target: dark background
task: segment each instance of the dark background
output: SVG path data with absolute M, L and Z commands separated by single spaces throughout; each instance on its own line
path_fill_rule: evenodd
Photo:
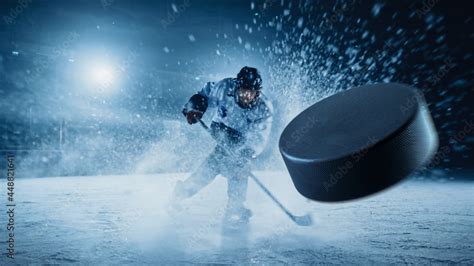
M 263 74 L 265 91 L 274 101 L 276 119 L 272 137 L 273 143 L 262 159 L 261 168 L 282 165 L 275 148 L 276 140 L 284 125 L 299 111 L 320 99 L 337 91 L 364 84 L 378 82 L 400 82 L 419 87 L 424 93 L 440 137 L 440 153 L 421 175 L 436 178 L 473 178 L 473 131 L 465 126 L 473 121 L 473 75 L 474 19 L 468 1 L 285 1 L 277 0 L 255 1 L 105 1 L 1 1 L 0 6 L 0 151 L 16 154 L 22 176 L 83 175 L 170 171 L 188 171 L 196 166 L 196 149 L 206 148 L 193 143 L 202 134 L 184 124 L 180 111 L 182 104 L 207 82 L 235 75 L 243 65 L 257 66 Z M 91 82 L 98 66 L 105 66 L 114 76 L 110 82 Z M 140 165 L 151 159 L 149 165 Z

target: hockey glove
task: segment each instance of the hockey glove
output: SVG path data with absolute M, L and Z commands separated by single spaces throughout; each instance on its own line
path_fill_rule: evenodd
M 183 113 L 187 120 L 188 124 L 194 124 L 198 122 L 203 116 L 203 112 L 195 110 L 185 111 L 187 110 L 183 109 Z

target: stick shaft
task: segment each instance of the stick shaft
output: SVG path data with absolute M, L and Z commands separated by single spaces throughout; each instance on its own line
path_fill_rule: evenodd
M 205 130 L 206 129 L 208 132 L 210 130 L 208 126 L 200 119 L 198 120 Z
M 282 205 L 279 201 L 265 186 L 253 173 L 250 173 L 250 176 L 259 187 L 280 207 L 280 209 L 284 211 L 286 215 L 290 217 L 293 221 L 294 219 L 294 215 L 286 209 L 286 207 Z

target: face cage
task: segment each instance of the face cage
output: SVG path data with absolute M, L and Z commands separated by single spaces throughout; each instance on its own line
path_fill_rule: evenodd
M 255 97 L 254 100 L 253 100 L 249 103 L 245 105 L 241 103 L 240 98 L 237 91 L 239 89 L 237 89 L 234 94 L 234 99 L 237 104 L 242 108 L 246 109 L 254 107 L 258 101 L 261 93 L 258 89 Z

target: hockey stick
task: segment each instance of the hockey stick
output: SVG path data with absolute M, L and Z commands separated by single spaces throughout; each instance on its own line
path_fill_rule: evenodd
M 271 198 L 288 217 L 298 225 L 303 226 L 308 226 L 312 225 L 312 218 L 310 214 L 307 214 L 303 216 L 297 216 L 293 214 L 284 206 L 279 201 L 265 186 L 254 174 L 250 172 L 249 175 L 260 188 Z M 210 128 L 200 119 L 198 119 L 198 120 L 203 128 L 209 133 L 210 133 Z M 220 146 L 220 147 L 231 155 L 236 156 L 233 152 L 223 147 L 218 143 L 216 144 Z

